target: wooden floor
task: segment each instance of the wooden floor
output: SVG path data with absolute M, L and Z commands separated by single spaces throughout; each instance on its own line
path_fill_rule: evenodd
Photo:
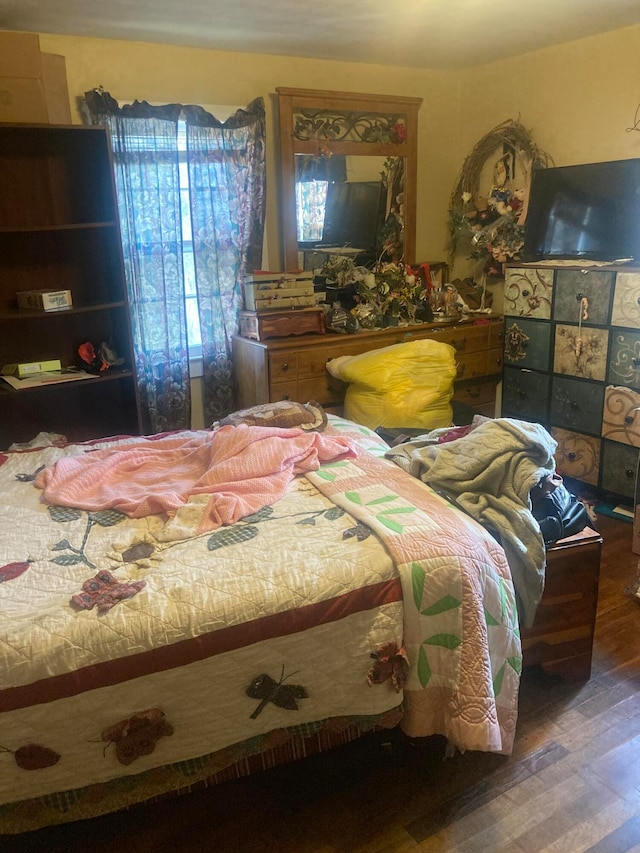
M 397 853 L 401 851 L 476 851 L 520 853 L 621 853 L 640 849 L 640 603 L 625 595 L 624 588 L 635 580 L 638 558 L 631 553 L 632 525 L 604 517 L 597 523 L 604 540 L 593 674 L 588 684 L 565 685 L 536 671 L 527 671 L 523 679 L 515 752 L 510 758 L 470 752 L 444 761 L 440 738 L 417 746 L 397 735 L 365 738 L 347 748 L 234 783 L 108 817 L 11 838 L 0 838 L 0 852 L 39 851 L 43 853 L 87 851 L 176 853 L 180 851 L 310 853 Z

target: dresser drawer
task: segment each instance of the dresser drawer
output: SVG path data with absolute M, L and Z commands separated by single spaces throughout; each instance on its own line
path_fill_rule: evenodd
M 327 346 L 306 349 L 298 351 L 298 376 L 303 377 L 323 376 L 326 371 L 326 365 L 330 360 L 342 356 L 353 356 L 377 348 L 367 341 L 358 341 L 356 336 L 336 335 L 334 340 Z
M 607 370 L 609 330 L 605 329 L 599 329 L 582 326 L 557 324 L 555 333 L 553 372 L 591 380 L 604 381 Z
M 489 327 L 489 349 L 502 348 L 504 343 L 504 321 L 492 320 Z
M 626 387 L 614 386 L 608 386 L 604 393 L 604 407 L 602 425 L 602 437 L 636 447 L 640 447 L 640 394 Z
M 545 319 L 550 319 L 553 294 L 554 270 L 550 269 L 522 268 L 508 268 L 506 272 L 504 294 L 504 315 Z
M 305 403 L 311 401 L 315 401 L 325 406 L 343 404 L 345 393 L 347 386 L 346 384 L 335 378 L 325 371 L 323 376 L 300 378 L 298 384 L 299 402 Z
M 489 323 L 476 326 L 455 326 L 432 330 L 425 337 L 451 345 L 459 356 L 477 352 L 486 351 L 489 347 L 490 327 Z
M 503 377 L 502 412 L 503 416 L 527 419 L 545 423 L 548 418 L 548 406 L 550 377 L 546 374 L 531 371 L 505 367 Z
M 550 430 L 552 435 L 558 443 L 555 455 L 557 469 L 561 475 L 585 482 L 594 486 L 598 485 L 600 466 L 600 439 L 595 437 L 554 427 Z
M 584 432 L 596 435 L 600 434 L 602 420 L 604 388 L 589 382 L 561 377 L 554 377 L 552 383 L 550 409 L 550 420 L 553 425 L 580 432 Z
M 453 400 L 464 405 L 472 408 L 475 414 L 480 414 L 489 417 L 496 417 L 496 399 L 497 379 L 488 379 L 480 379 L 456 383 Z
M 550 365 L 550 345 L 551 327 L 549 323 L 524 318 L 508 319 L 505 325 L 504 346 L 504 355 L 505 363 L 521 367 L 548 372 Z
M 496 379 L 479 379 L 457 383 L 455 387 L 453 399 L 461 403 L 475 407 L 479 405 L 483 405 L 487 403 L 495 403 L 497 383 Z
M 607 380 L 610 384 L 621 384 L 640 388 L 640 331 L 634 331 L 627 329 L 613 329 L 610 338 L 610 350 L 608 367 Z
M 579 323 L 582 310 L 581 301 L 583 297 L 588 300 L 587 317 L 583 317 L 583 322 L 595 325 L 606 325 L 609 318 L 609 310 L 613 285 L 613 273 L 609 271 L 591 270 L 560 270 L 556 273 L 553 319 L 560 322 Z
M 618 272 L 616 276 L 612 309 L 611 326 L 617 326 L 635 328 L 640 328 L 640 272 Z
M 498 349 L 489 352 L 485 351 L 461 355 L 457 354 L 455 359 L 457 367 L 457 372 L 456 377 L 457 381 L 477 378 L 482 376 L 495 375 L 501 373 L 502 367 L 502 350 Z
M 270 380 L 272 384 L 281 382 L 290 379 L 296 380 L 298 373 L 298 354 L 294 351 L 281 352 L 269 353 L 268 359 Z
M 297 402 L 307 402 L 307 400 L 299 400 L 298 393 L 298 385 L 297 380 L 294 379 L 287 382 L 272 383 L 271 386 L 269 398 L 269 402 L 278 402 L 284 400 L 289 400 Z
M 634 498 L 636 473 L 638 468 L 638 449 L 624 444 L 605 440 L 602 442 L 601 487 L 606 491 L 632 499 Z

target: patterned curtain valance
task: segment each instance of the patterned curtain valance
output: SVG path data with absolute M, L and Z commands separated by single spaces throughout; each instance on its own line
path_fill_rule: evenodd
M 260 97 L 256 98 L 245 108 L 239 109 L 223 122 L 199 105 L 187 105 L 176 103 L 161 105 L 152 105 L 145 101 L 136 100 L 132 103 L 121 105 L 107 91 L 97 88 L 84 93 L 85 105 L 90 118 L 90 123 L 105 123 L 108 118 L 114 117 L 148 119 L 160 119 L 175 121 L 182 118 L 191 126 L 233 129 L 245 127 L 258 121 L 265 122 L 264 98 Z

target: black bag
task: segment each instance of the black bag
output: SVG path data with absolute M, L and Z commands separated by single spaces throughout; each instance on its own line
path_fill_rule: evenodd
M 565 487 L 562 477 L 555 472 L 543 478 L 531 491 L 532 512 L 539 524 L 545 545 L 549 547 L 558 541 L 581 531 L 591 524 L 585 505 Z

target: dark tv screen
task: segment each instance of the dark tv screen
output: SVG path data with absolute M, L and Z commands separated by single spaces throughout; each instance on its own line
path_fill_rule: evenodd
M 330 183 L 327 192 L 322 240 L 322 245 L 341 247 L 346 246 L 366 251 L 375 250 L 384 212 L 382 208 L 382 182 L 354 182 Z
M 622 160 L 544 169 L 534 171 L 525 228 L 525 241 L 521 257 L 526 261 L 582 259 L 607 262 L 630 259 L 640 261 L 640 159 Z

